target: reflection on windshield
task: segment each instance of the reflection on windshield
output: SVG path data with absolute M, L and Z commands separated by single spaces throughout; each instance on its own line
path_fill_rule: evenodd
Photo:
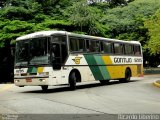
M 41 38 L 35 38 L 31 40 L 26 40 L 18 41 L 16 45 L 16 66 L 20 66 L 33 65 L 37 65 L 48 64 L 49 62 L 49 39 L 45 37 Z

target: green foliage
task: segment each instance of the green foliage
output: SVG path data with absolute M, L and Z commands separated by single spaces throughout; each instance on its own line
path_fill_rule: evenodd
M 19 7 L 9 6 L 11 7 L 2 8 L 4 9 L 0 11 L 2 11 L 1 16 L 6 19 L 15 20 L 16 19 L 23 20 L 27 20 L 31 18 L 32 18 L 32 14 L 30 14 L 30 12 L 26 9 L 23 7 Z
M 43 14 L 38 14 L 33 17 L 35 18 L 30 21 L 36 23 L 41 23 L 45 21 L 47 19 L 51 19 L 49 17 Z
M 118 6 L 126 6 L 129 2 L 133 2 L 135 0 L 88 0 L 89 3 L 93 5 L 99 3 L 97 4 L 102 3 L 107 3 L 108 5 L 107 6 L 111 8 Z
M 118 7 L 111 9 L 107 10 L 105 14 L 106 14 L 101 20 L 101 22 L 110 30 L 105 34 L 109 34 L 109 37 L 114 38 L 123 39 L 136 40 L 141 41 L 143 45 L 146 43 L 147 39 L 147 34 L 146 36 L 147 30 L 147 28 L 145 28 L 144 23 L 145 20 L 149 17 L 154 14 L 156 10 L 160 7 L 160 2 L 156 2 L 151 0 L 136 0 L 136 1 L 129 3 L 127 6 L 123 7 Z
M 31 32 L 29 31 L 33 28 L 33 24 L 32 23 L 28 23 L 24 21 L 17 20 L 9 21 L 11 20 L 8 20 L 4 21 L 0 21 L 0 47 L 3 47 L 6 40 L 7 41 L 12 41 L 12 43 L 14 43 L 13 41 L 18 37 L 25 34 Z
M 145 25 L 148 29 L 148 33 L 150 37 L 149 42 L 148 40 L 148 44 L 146 44 L 145 48 L 150 50 L 151 54 L 157 55 L 155 54 L 160 54 L 160 48 L 159 50 L 160 46 L 160 39 L 159 41 L 160 35 L 160 31 L 159 33 L 160 29 L 160 9 L 154 14 L 156 15 L 151 16 L 153 17 L 145 21 Z
M 93 2 L 89 4 L 89 6 L 94 7 L 95 7 L 100 10 L 103 11 L 104 11 L 110 8 L 109 3 L 107 2 Z
M 88 5 L 88 3 L 84 0 L 81 1 L 76 3 L 75 3 L 70 7 L 67 8 L 64 12 L 64 14 L 68 20 L 72 22 L 73 24 L 74 25 L 78 27 L 80 31 L 86 33 L 90 35 L 100 35 L 105 36 L 104 32 L 105 30 L 102 24 L 100 24 L 99 20 L 102 16 L 102 11 L 100 10 L 96 7 L 92 7 Z
M 81 31 L 82 31 L 82 27 L 87 25 L 92 19 L 91 20 L 92 15 L 92 11 L 91 10 L 87 4 L 87 2 L 85 1 L 80 1 L 82 2 L 78 2 L 76 3 L 72 6 L 66 9 L 67 17 L 69 17 L 69 20 L 75 25 L 81 27 Z
M 43 26 L 43 28 L 52 29 L 65 30 L 70 27 L 71 27 L 72 23 L 71 25 L 71 22 L 64 20 L 55 20 L 47 19 L 47 20 L 40 24 L 39 25 L 39 26 Z
M 11 21 L 6 25 L 8 26 L 3 27 L 3 31 L 6 33 L 15 33 L 26 32 L 28 30 L 32 29 L 32 24 L 30 24 L 24 21 L 14 20 L 15 21 Z

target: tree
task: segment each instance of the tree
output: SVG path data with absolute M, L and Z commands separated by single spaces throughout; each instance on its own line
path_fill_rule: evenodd
M 147 45 L 146 44 L 146 48 L 150 50 L 150 53 L 155 55 L 160 54 L 160 39 L 159 41 L 160 35 L 160 31 L 159 33 L 160 29 L 160 9 L 154 14 L 156 15 L 151 16 L 153 17 L 145 21 L 145 25 L 148 29 L 148 33 L 150 37 L 150 38 Z
M 0 7 L 4 7 L 5 3 L 5 0 L 1 0 L 0 3 Z
M 101 2 L 105 3 L 104 2 L 109 4 L 110 7 L 122 6 L 126 6 L 129 2 L 133 2 L 135 0 L 89 0 L 88 1 L 90 4 L 101 3 L 99 2 L 103 3 Z
M 93 7 L 89 6 L 86 0 L 82 0 L 82 1 L 74 3 L 73 6 L 69 7 L 64 11 L 64 16 L 65 14 L 66 18 L 70 18 L 67 20 L 72 21 L 70 22 L 74 24 L 72 25 L 78 26 L 80 28 L 79 31 L 92 35 L 100 35 L 104 36 L 104 30 L 105 30 L 102 24 L 100 24 L 99 20 L 102 14 L 101 10 L 100 10 L 95 7 Z
M 155 5 L 155 1 L 151 0 L 137 0 L 135 1 L 130 3 L 126 6 L 122 7 L 118 7 L 111 9 L 106 10 L 104 14 L 105 14 L 104 17 L 101 18 L 101 23 L 105 25 L 108 30 L 107 34 L 112 38 L 124 39 L 135 40 L 141 41 L 143 45 L 146 44 L 148 36 L 147 35 L 147 29 L 144 25 L 144 21 L 150 16 L 153 15 L 160 6 L 160 2 L 158 0 Z
M 9 1 L 11 0 L 1 0 L 0 3 L 0 8 L 2 8 L 9 4 Z

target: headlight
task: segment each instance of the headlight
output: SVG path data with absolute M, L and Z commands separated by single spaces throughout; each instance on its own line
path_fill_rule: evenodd
M 44 79 L 39 79 L 40 82 L 46 82 L 46 80 Z
M 15 83 L 18 83 L 19 81 L 20 80 L 15 80 Z
M 49 72 L 42 72 L 38 74 L 41 76 L 49 76 Z
M 20 74 L 14 74 L 14 76 L 20 76 Z

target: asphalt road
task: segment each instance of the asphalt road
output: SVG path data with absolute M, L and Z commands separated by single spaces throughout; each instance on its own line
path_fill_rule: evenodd
M 34 87 L 29 86 L 27 87 L 22 87 L 22 88 L 14 86 L 14 84 L 6 84 L 0 85 L 0 114 L 90 114 L 94 115 L 99 114 L 134 114 L 138 113 L 143 114 L 160 114 L 160 88 L 153 86 L 153 82 L 160 79 L 160 75 L 149 75 L 151 76 L 146 76 L 142 79 L 135 78 L 130 81 L 132 82 L 124 83 L 119 83 L 119 81 L 112 81 L 107 85 L 102 85 L 98 82 L 92 82 L 78 85 L 76 91 L 70 91 L 68 86 L 50 86 L 48 91 L 46 93 L 42 92 L 41 87 L 38 86 Z

